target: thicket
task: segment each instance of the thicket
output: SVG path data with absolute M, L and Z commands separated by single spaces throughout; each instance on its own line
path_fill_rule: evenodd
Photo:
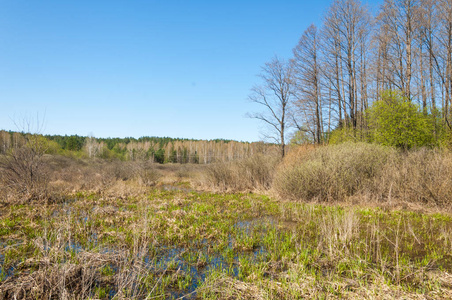
M 210 188 L 217 189 L 221 191 L 243 191 L 268 190 L 271 186 L 273 179 L 274 171 L 277 165 L 280 160 L 278 156 L 274 154 L 275 155 L 255 155 L 246 159 L 223 163 L 218 163 L 210 165 L 205 173 L 206 181 Z
M 318 148 L 301 157 L 289 157 L 277 170 L 273 184 L 273 188 L 281 197 L 295 200 L 318 201 L 345 201 L 354 197 L 367 201 L 401 201 L 414 202 L 442 207 L 448 207 L 452 202 L 452 154 L 447 151 L 426 148 L 408 151 L 395 150 L 395 148 L 376 144 L 347 142 L 342 144 Z
M 4 154 L 0 154 L 0 186 L 2 194 L 11 191 L 15 194 L 28 199 L 45 199 L 48 195 L 47 185 L 48 181 L 48 175 L 46 171 L 44 160 L 44 155 L 49 147 L 48 140 L 39 135 L 31 134 L 24 134 L 22 142 L 20 146 L 7 149 Z

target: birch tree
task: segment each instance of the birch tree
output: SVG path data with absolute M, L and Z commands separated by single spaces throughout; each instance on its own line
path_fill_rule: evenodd
M 296 89 L 296 98 L 295 107 L 299 110 L 299 114 L 306 116 L 305 123 L 313 134 L 315 143 L 320 144 L 323 139 L 322 101 L 321 100 L 321 76 L 319 34 L 316 25 L 311 25 L 302 35 L 297 46 L 293 49 L 294 57 L 293 61 L 294 77 L 294 82 Z M 302 126 L 297 126 L 300 131 Z
M 369 32 L 370 15 L 366 8 L 360 1 L 354 0 L 336 0 L 331 6 L 326 14 L 325 23 L 325 30 L 335 45 L 333 56 L 337 56 L 339 63 L 336 76 L 341 78 L 337 81 L 341 86 L 343 98 L 347 97 L 347 102 L 344 111 L 355 129 L 357 125 L 357 117 L 359 109 L 359 89 L 358 84 L 359 80 L 359 69 L 360 57 L 363 57 L 363 63 L 365 63 L 364 57 L 366 48 L 362 46 L 367 39 Z
M 290 116 L 289 116 L 293 98 L 293 71 L 290 63 L 275 57 L 269 62 L 265 64 L 259 77 L 261 78 L 263 84 L 254 86 L 249 97 L 250 101 L 260 105 L 263 109 L 263 111 L 249 114 L 249 117 L 258 119 L 266 124 L 269 130 L 264 133 L 265 137 L 272 140 L 280 145 L 281 158 L 285 156 L 285 138 L 289 124 Z

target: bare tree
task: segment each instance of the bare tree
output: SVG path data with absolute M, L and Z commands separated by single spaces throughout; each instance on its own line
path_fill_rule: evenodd
M 335 73 L 336 80 L 328 80 L 331 84 L 336 85 L 337 94 L 344 98 L 349 98 L 344 103 L 344 107 L 339 109 L 340 114 L 342 109 L 346 117 L 349 118 L 354 129 L 357 125 L 357 116 L 360 109 L 360 103 L 359 98 L 360 90 L 358 83 L 360 80 L 359 76 L 367 76 L 364 66 L 360 69 L 360 63 L 367 63 L 366 57 L 367 53 L 367 45 L 369 37 L 371 18 L 365 6 L 359 0 L 335 0 L 329 9 L 325 17 L 324 30 L 327 42 L 330 46 L 330 56 L 334 57 L 335 62 Z M 366 85 L 361 83 L 362 88 L 361 93 L 365 93 L 366 101 L 367 101 Z M 340 89 L 337 85 L 341 85 Z M 363 96 L 361 95 L 361 101 Z
M 264 136 L 273 140 L 280 145 L 281 156 L 284 157 L 285 153 L 285 139 L 286 131 L 289 126 L 290 115 L 290 108 L 292 104 L 293 92 L 293 72 L 290 63 L 275 57 L 262 68 L 262 73 L 258 76 L 262 79 L 263 83 L 252 88 L 252 92 L 249 98 L 251 101 L 260 105 L 264 108 L 265 111 L 249 114 L 249 117 L 255 118 L 264 122 L 271 129 Z
M 439 18 L 441 21 L 441 25 L 438 37 L 438 42 L 440 43 L 439 60 L 442 62 L 438 69 L 442 82 L 442 87 L 444 91 L 443 104 L 444 117 L 448 125 L 452 128 L 452 125 L 450 120 L 452 112 L 452 0 L 439 0 Z
M 443 114 L 443 122 L 452 128 L 452 48 L 452 0 L 384 0 L 376 18 L 372 16 L 365 5 L 358 0 L 334 0 L 325 15 L 322 26 L 310 26 L 303 34 L 294 51 L 292 67 L 275 59 L 264 67 L 262 76 L 264 84 L 253 89 L 252 100 L 266 107 L 265 114 L 257 114 L 253 116 L 266 122 L 278 136 L 275 141 L 284 144 L 284 130 L 288 119 L 300 130 L 310 135 L 310 140 L 318 143 L 326 136 L 325 131 L 340 127 L 349 127 L 355 129 L 366 128 L 365 113 L 370 104 L 386 90 L 399 90 L 411 101 L 419 102 L 426 113 L 439 109 Z M 354 138 L 358 131 L 353 130 Z
M 393 79 L 391 83 L 398 89 L 404 92 L 405 96 L 411 100 L 413 97 L 412 88 L 413 66 L 413 49 L 416 33 L 419 27 L 417 22 L 418 0 L 385 0 L 380 13 L 379 19 L 382 24 L 380 26 L 388 25 L 385 32 L 390 40 L 388 44 L 389 48 L 389 65 L 390 71 L 388 74 L 394 75 L 389 78 Z
M 321 73 L 319 43 L 319 36 L 317 26 L 311 25 L 302 35 L 297 46 L 293 49 L 294 57 L 293 61 L 294 75 L 294 79 L 297 99 L 295 105 L 301 114 L 305 116 L 304 124 L 306 124 L 315 137 L 313 142 L 320 144 L 323 139 L 322 101 L 321 94 Z M 299 130 L 303 127 L 297 126 Z
M 431 104 L 431 106 L 435 111 L 437 107 L 436 98 L 436 82 L 437 80 L 435 74 L 435 58 L 437 55 L 437 43 L 434 34 L 438 29 L 439 25 L 438 20 L 438 6 L 436 0 L 421 0 L 419 7 L 419 20 L 420 24 L 419 33 L 419 42 L 421 47 L 425 48 L 428 54 L 428 77 L 427 81 L 429 82 L 429 93 Z
M 432 108 L 435 109 L 438 105 L 442 107 L 443 114 L 443 118 L 450 127 L 450 110 L 452 98 L 452 0 L 420 0 L 419 15 L 419 32 L 420 41 L 426 49 L 428 53 L 429 66 L 430 98 Z M 441 103 L 438 103 L 436 99 L 441 96 Z M 436 93 L 438 89 L 441 95 L 438 97 Z
M 101 144 L 97 142 L 96 138 L 94 137 L 92 133 L 91 132 L 85 140 L 85 147 L 89 157 L 91 158 L 95 157 L 99 155 L 101 151 Z

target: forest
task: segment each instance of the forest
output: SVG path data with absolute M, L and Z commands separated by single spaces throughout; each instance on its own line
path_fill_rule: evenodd
M 246 158 L 253 155 L 270 153 L 277 146 L 261 142 L 240 142 L 220 139 L 212 140 L 203 140 L 183 139 L 164 137 L 117 138 L 99 138 L 74 135 L 69 136 L 51 135 L 35 135 L 42 143 L 44 154 L 56 154 L 78 158 L 99 158 L 126 161 L 149 161 L 157 163 L 182 163 L 207 164 L 215 162 L 223 162 Z M 8 131 L 0 131 L 0 153 L 6 153 L 10 150 L 20 148 L 27 144 L 29 133 Z

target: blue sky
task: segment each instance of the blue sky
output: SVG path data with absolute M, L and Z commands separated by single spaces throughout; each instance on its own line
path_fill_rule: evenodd
M 25 119 L 45 118 L 44 134 L 69 134 L 87 135 L 91 133 L 96 137 L 161 136 L 203 139 L 221 138 L 248 141 L 260 140 L 260 122 L 245 117 L 246 113 L 260 109 L 247 100 L 250 90 L 260 80 L 256 77 L 262 65 L 276 55 L 289 59 L 292 50 L 304 30 L 312 23 L 320 25 L 321 18 L 331 2 L 326 0 L 308 1 L 175 1 L 171 0 L 123 1 L 70 1 L 0 0 L 0 129 L 17 130 L 16 124 Z M 369 0 L 371 7 L 376 7 L 379 1 Z

